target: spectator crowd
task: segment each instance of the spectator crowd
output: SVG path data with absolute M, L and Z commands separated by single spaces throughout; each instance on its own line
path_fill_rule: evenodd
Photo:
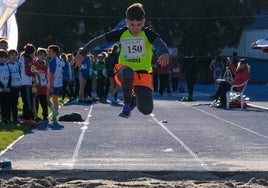
M 114 68 L 118 61 L 120 48 L 118 44 L 114 44 L 110 49 L 93 54 L 89 53 L 80 65 L 76 66 L 73 62 L 75 56 L 82 48 L 78 49 L 76 52 L 68 53 L 60 52 L 59 45 L 51 45 L 46 48 L 40 47 L 36 47 L 29 43 L 24 46 L 24 50 L 20 53 L 15 49 L 8 49 L 8 40 L 2 37 L 0 40 L 0 98 L 1 124 L 17 124 L 28 125 L 34 127 L 41 121 L 48 121 L 49 109 L 52 114 L 52 121 L 57 121 L 59 102 L 70 101 L 74 101 L 78 103 L 91 103 L 97 101 L 104 103 L 118 104 L 117 94 L 118 88 L 114 79 Z M 155 91 L 162 97 L 166 91 L 167 96 L 171 96 L 175 92 L 185 92 L 184 86 L 179 84 L 180 73 L 184 73 L 185 78 L 188 91 L 188 97 L 183 97 L 181 101 L 194 101 L 193 96 L 194 85 L 197 72 L 197 66 L 195 56 L 191 52 L 185 57 L 183 62 L 178 62 L 175 58 L 171 57 L 167 66 L 160 66 L 157 61 L 158 55 L 154 54 L 152 60 L 154 93 Z M 222 78 L 225 66 L 224 61 L 218 56 L 210 62 L 209 68 L 213 71 L 213 76 L 217 90 L 218 88 L 217 78 Z M 20 96 L 23 104 L 22 114 L 18 114 L 18 105 Z M 38 110 L 42 110 L 42 117 L 38 116 Z M 215 98 L 216 94 L 212 98 Z

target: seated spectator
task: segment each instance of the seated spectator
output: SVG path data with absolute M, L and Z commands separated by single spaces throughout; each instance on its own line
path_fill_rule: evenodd
M 236 74 L 233 81 L 226 81 L 220 82 L 220 83 L 215 95 L 211 96 L 215 101 L 219 100 L 220 102 L 216 107 L 222 108 L 226 108 L 226 92 L 230 91 L 231 86 L 234 85 L 238 85 L 243 83 L 248 80 L 249 80 L 250 76 L 250 67 L 247 63 L 245 59 L 241 59 L 238 63 L 236 70 Z M 236 88 L 233 89 L 237 91 L 242 91 L 243 87 L 238 87 Z

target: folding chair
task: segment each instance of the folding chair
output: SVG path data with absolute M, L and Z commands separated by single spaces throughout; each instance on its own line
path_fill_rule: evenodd
M 242 110 L 244 107 L 244 100 L 245 102 L 243 95 L 243 94 L 247 86 L 248 82 L 248 80 L 243 83 L 238 85 L 232 85 L 230 91 L 226 92 L 226 108 L 229 109 L 230 107 L 230 102 L 234 100 L 237 100 L 237 98 L 240 102 L 240 106 Z M 242 91 L 238 92 L 239 91 L 234 91 L 234 88 L 241 87 L 242 87 L 243 85 L 243 87 Z

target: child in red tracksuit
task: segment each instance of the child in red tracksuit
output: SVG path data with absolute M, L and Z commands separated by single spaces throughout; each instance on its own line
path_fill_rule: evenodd
M 37 92 L 36 103 L 37 113 L 38 111 L 39 104 L 40 104 L 42 109 L 42 113 L 43 119 L 41 120 L 48 122 L 48 112 L 47 93 L 47 75 L 48 67 L 46 63 L 47 51 L 46 49 L 42 48 L 38 48 L 37 53 L 37 57 L 34 63 L 33 68 L 38 74 Z

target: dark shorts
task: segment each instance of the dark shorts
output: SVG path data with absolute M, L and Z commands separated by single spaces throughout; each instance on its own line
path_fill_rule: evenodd
M 59 96 L 61 94 L 62 88 L 63 87 L 54 87 L 53 89 L 53 93 L 50 93 L 50 95 L 55 95 Z
M 35 99 L 36 99 L 37 93 L 33 92 L 32 94 L 32 98 Z

